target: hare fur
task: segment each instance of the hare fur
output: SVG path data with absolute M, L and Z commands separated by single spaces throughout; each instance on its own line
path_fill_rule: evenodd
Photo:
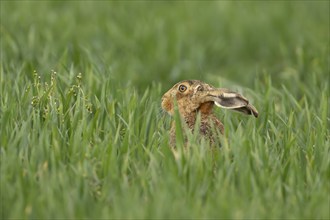
M 258 117 L 258 112 L 254 106 L 250 104 L 246 98 L 235 92 L 222 88 L 216 88 L 208 84 L 198 80 L 185 80 L 176 84 L 162 96 L 162 100 L 161 105 L 163 110 L 173 116 L 175 112 L 176 105 L 182 120 L 191 131 L 195 128 L 196 120 L 199 113 L 200 115 L 200 134 L 210 140 L 212 144 L 214 141 L 214 132 L 213 128 L 223 134 L 224 132 L 224 126 L 220 120 L 213 114 L 213 108 L 215 105 L 223 108 L 238 111 L 245 114 Z M 170 142 L 172 146 L 175 145 L 175 123 L 172 123 L 170 134 Z

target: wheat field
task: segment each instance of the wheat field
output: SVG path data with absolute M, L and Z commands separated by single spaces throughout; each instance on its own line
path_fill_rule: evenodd
M 329 1 L 323 1 L 169 1 L 1 1 L 1 40 L 0 87 L 1 207 L 0 211 L 2 219 L 146 219 L 166 218 L 266 219 L 329 219 L 330 172 L 329 115 Z M 191 140 L 192 148 L 187 154 L 183 149 L 176 158 L 169 147 L 169 129 L 172 118 L 161 110 L 161 97 L 173 84 L 184 79 L 198 79 L 219 87 L 225 87 L 241 92 L 258 108 L 260 115 L 257 119 L 217 108 L 214 113 L 225 123 L 224 145 L 215 153 L 209 151 L 207 144 L 200 145 Z

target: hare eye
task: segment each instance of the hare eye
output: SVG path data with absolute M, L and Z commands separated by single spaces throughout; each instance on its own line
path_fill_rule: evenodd
M 178 89 L 180 92 L 185 92 L 187 89 L 188 88 L 184 85 L 180 85 Z

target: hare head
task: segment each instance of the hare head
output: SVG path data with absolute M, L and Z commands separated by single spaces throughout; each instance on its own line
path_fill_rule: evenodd
M 175 114 L 174 113 L 174 103 L 176 99 L 178 108 L 180 115 L 184 117 L 192 112 L 201 111 L 201 113 L 210 113 L 214 105 L 227 109 L 235 110 L 249 115 L 253 115 L 258 118 L 258 113 L 254 106 L 252 106 L 246 98 L 239 94 L 230 90 L 222 88 L 216 88 L 206 83 L 196 80 L 186 80 L 180 82 L 176 84 L 168 91 L 163 95 L 162 100 L 162 108 L 171 115 Z
M 183 116 L 187 115 L 198 110 L 205 105 L 205 109 L 211 109 L 214 104 L 214 102 L 206 99 L 206 91 L 210 91 L 215 89 L 213 87 L 207 84 L 200 81 L 194 80 L 187 80 L 178 83 L 173 86 L 170 90 L 163 95 L 162 100 L 162 108 L 166 111 L 171 115 L 175 114 L 174 113 L 174 103 L 176 99 L 179 112 Z
M 191 129 L 194 127 L 197 114 L 201 114 L 201 128 L 200 130 L 203 135 L 207 134 L 209 137 L 211 125 L 212 124 L 219 128 L 220 132 L 223 133 L 223 125 L 215 116 L 212 112 L 214 105 L 226 109 L 234 110 L 248 115 L 252 115 L 258 118 L 258 112 L 254 106 L 250 104 L 246 98 L 235 92 L 222 88 L 216 88 L 206 83 L 196 80 L 185 80 L 176 84 L 163 95 L 161 104 L 163 109 L 171 115 L 175 114 L 175 107 L 177 106 L 180 115 Z M 175 133 L 172 129 L 176 129 L 172 125 L 171 135 Z

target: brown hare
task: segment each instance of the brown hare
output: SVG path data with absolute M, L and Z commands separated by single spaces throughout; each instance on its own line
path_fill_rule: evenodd
M 161 104 L 163 109 L 171 115 L 174 115 L 175 111 L 175 100 L 176 100 L 178 111 L 181 117 L 182 121 L 184 121 L 189 129 L 193 130 L 195 126 L 197 115 L 200 114 L 200 134 L 210 140 L 211 143 L 214 143 L 214 128 L 222 134 L 224 133 L 224 127 L 222 123 L 213 113 L 213 106 L 215 105 L 223 108 L 237 111 L 258 117 L 258 113 L 255 107 L 249 103 L 247 99 L 238 93 L 222 88 L 216 88 L 206 83 L 196 80 L 185 80 L 176 84 L 163 95 Z M 170 143 L 173 147 L 175 144 L 175 123 L 172 124 L 170 135 Z

